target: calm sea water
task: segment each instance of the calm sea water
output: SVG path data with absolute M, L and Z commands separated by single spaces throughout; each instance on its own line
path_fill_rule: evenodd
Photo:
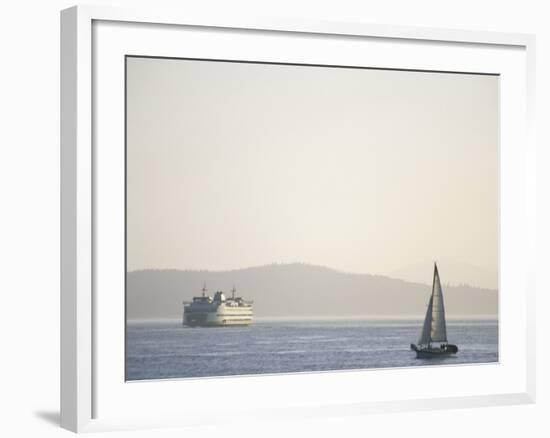
M 127 379 L 131 380 L 280 373 L 432 365 L 451 365 L 473 363 L 498 362 L 498 325 L 496 321 L 447 321 L 448 341 L 459 346 L 459 353 L 455 356 L 442 359 L 419 360 L 409 348 L 409 343 L 416 343 L 423 321 L 382 321 L 348 320 L 343 321 L 259 321 L 248 327 L 192 328 L 183 327 L 179 321 L 165 322 L 129 323 L 127 329 Z

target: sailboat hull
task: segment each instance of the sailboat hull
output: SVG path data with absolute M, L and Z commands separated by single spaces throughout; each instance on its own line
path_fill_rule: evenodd
M 442 358 L 452 356 L 458 352 L 458 346 L 451 344 L 447 344 L 440 347 L 418 347 L 412 343 L 411 349 L 416 352 L 416 357 L 420 359 Z
M 416 358 L 421 359 L 428 359 L 439 358 L 448 357 L 454 355 L 455 353 L 444 351 L 443 350 L 435 351 L 426 350 L 420 351 L 416 350 Z

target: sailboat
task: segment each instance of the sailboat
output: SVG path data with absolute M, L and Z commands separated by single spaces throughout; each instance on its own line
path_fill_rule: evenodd
M 433 279 L 432 292 L 425 317 L 421 335 L 418 341 L 418 345 L 410 344 L 411 350 L 416 351 L 416 357 L 422 359 L 443 357 L 452 355 L 458 353 L 458 346 L 448 343 L 447 338 L 445 314 L 443 296 L 437 265 L 438 264 L 434 263 L 434 274 Z

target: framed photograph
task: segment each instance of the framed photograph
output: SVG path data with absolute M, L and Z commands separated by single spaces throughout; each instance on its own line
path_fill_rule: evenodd
M 337 23 L 209 17 L 76 6 L 61 13 L 62 222 L 61 423 L 68 430 L 83 431 L 199 424 L 215 419 L 221 424 L 237 417 L 261 419 L 519 403 L 534 402 L 534 318 L 535 166 L 532 133 L 534 37 L 527 35 Z

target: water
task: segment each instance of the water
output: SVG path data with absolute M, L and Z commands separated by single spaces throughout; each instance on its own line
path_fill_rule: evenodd
M 473 363 L 498 362 L 498 325 L 496 321 L 447 321 L 448 341 L 459 346 L 459 354 L 447 358 L 420 360 L 409 348 L 409 344 L 417 342 L 422 321 L 383 321 L 349 320 L 344 321 L 259 321 L 248 327 L 191 328 L 181 326 L 180 322 L 130 323 L 127 328 L 127 380 L 284 373 L 432 365 L 451 365 Z

